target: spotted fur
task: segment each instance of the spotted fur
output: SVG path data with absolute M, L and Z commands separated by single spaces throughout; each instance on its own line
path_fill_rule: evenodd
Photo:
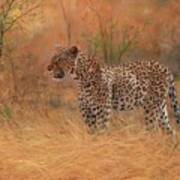
M 180 124 L 180 108 L 178 104 L 176 94 L 173 77 L 172 73 L 167 69 L 169 68 L 163 66 L 156 61 L 136 61 L 124 64 L 114 67 L 102 66 L 93 58 L 88 57 L 85 53 L 81 52 L 76 46 L 69 48 L 60 48 L 58 52 L 53 57 L 47 69 L 52 72 L 54 78 L 63 78 L 67 72 L 71 74 L 78 84 L 79 88 L 79 107 L 85 122 L 91 130 L 106 128 L 112 112 L 112 110 L 123 111 L 134 109 L 138 107 L 142 107 L 144 111 L 146 124 L 148 128 L 154 128 L 157 124 L 164 131 L 170 134 L 174 134 L 174 131 L 169 123 L 167 107 L 167 97 L 169 95 L 175 114 L 178 124 Z

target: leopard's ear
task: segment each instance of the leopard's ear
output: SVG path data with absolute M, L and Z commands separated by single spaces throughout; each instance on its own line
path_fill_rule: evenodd
M 54 48 L 56 52 L 59 52 L 62 48 L 60 44 L 54 44 Z
M 69 52 L 75 57 L 76 57 L 79 51 L 77 47 L 78 46 L 72 46 L 71 48 L 70 46 Z

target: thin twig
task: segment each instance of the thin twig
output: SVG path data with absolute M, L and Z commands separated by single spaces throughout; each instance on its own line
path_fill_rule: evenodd
M 20 19 L 24 17 L 30 13 L 34 10 L 40 7 L 39 3 L 38 5 L 36 5 L 33 7 L 29 9 L 20 15 L 18 16 L 10 22 L 10 25 L 6 27 L 4 31 L 5 33 L 9 31 L 15 24 L 16 22 L 20 20 Z

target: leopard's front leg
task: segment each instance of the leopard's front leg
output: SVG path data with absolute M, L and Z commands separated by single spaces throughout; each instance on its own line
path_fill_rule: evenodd
M 88 127 L 91 132 L 99 131 L 103 130 L 107 128 L 109 123 L 108 123 L 110 118 L 111 108 L 109 104 L 107 103 L 101 103 L 90 100 L 92 99 L 86 98 L 82 98 L 82 96 L 79 100 L 80 110 L 84 119 L 84 120 Z

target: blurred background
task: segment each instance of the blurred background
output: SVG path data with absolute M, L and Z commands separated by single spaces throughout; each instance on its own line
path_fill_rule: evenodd
M 1 89 L 4 93 L 22 97 L 33 91 L 37 91 L 42 86 L 47 84 L 47 78 L 43 79 L 46 72 L 46 66 L 59 43 L 61 46 L 77 45 L 89 54 L 98 57 L 108 64 L 117 64 L 123 61 L 142 59 L 156 59 L 169 66 L 177 78 L 180 71 L 180 4 L 178 0 L 139 0 L 135 1 L 129 0 L 101 0 L 97 1 L 93 0 L 69 0 L 63 1 L 55 0 L 51 1 L 45 0 L 6 0 L 1 1 L 0 18 L 0 58 L 1 80 L 5 81 L 6 87 L 9 86 L 9 90 Z
M 0 142 L 4 156 L 0 158 L 0 179 L 4 180 L 29 178 L 56 179 L 60 178 L 65 179 L 104 179 L 111 179 L 128 178 L 147 179 L 172 179 L 172 174 L 176 174 L 173 179 L 178 179 L 180 170 L 179 164 L 173 165 L 175 158 L 167 162 L 167 143 L 163 147 L 158 137 L 155 142 L 139 129 L 144 129 L 142 112 L 136 112 L 115 116 L 112 122 L 113 130 L 112 134 L 101 137 L 94 143 L 94 139 L 85 132 L 76 101 L 77 91 L 75 84 L 70 80 L 59 83 L 51 80 L 46 71 L 46 67 L 58 45 L 65 46 L 76 45 L 89 55 L 97 57 L 109 65 L 129 61 L 134 61 L 140 59 L 156 59 L 169 67 L 175 76 L 178 95 L 180 95 L 180 64 L 180 0 L 175 0 L 0 0 L 0 100 Z M 120 176 L 119 169 L 124 170 L 115 163 L 124 162 L 129 170 Z M 113 146 L 112 150 L 107 152 L 109 157 L 100 157 L 100 153 L 105 153 L 103 146 Z M 133 148 L 135 157 L 129 151 L 129 159 L 122 159 L 121 155 Z M 86 173 L 81 171 L 88 162 L 89 166 Z M 136 166 L 130 163 L 132 159 L 140 163 Z M 98 153 L 90 153 L 100 146 Z M 120 136 L 127 137 L 119 143 Z M 155 156 L 151 158 L 151 153 L 157 150 Z M 82 157 L 76 160 L 78 153 Z M 95 166 L 99 162 L 100 170 Z M 145 151 L 144 156 L 137 156 Z M 62 158 L 67 162 L 62 165 Z M 176 160 L 180 155 L 176 152 Z M 33 156 L 36 152 L 40 157 Z M 84 148 L 85 141 L 89 143 Z M 168 167 L 175 168 L 168 171 Z M 109 167 L 113 173 L 108 172 Z M 160 168 L 163 163 L 164 169 Z M 138 173 L 143 170 L 144 174 Z M 88 157 L 86 151 L 90 152 Z M 119 158 L 115 161 L 117 154 Z M 150 141 L 154 146 L 149 145 Z M 144 164 L 148 166 L 146 170 Z M 70 171 L 66 170 L 70 166 Z M 72 177 L 66 175 L 70 173 Z M 59 168 L 56 172 L 55 167 Z M 152 160 L 150 164 L 148 159 Z

